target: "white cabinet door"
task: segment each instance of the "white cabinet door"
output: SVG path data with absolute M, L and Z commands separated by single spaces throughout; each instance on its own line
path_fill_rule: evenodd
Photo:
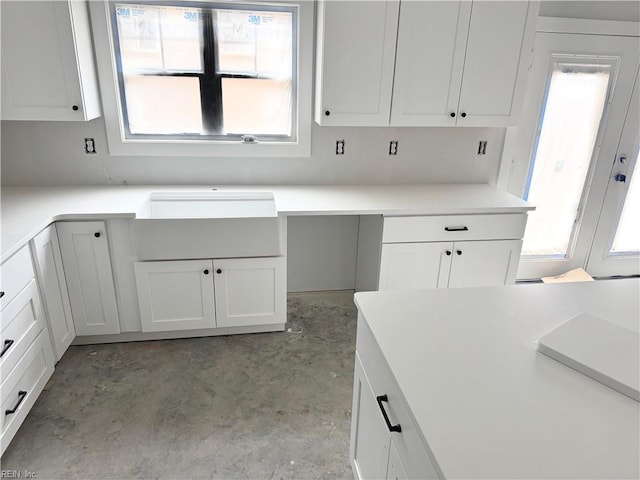
M 32 249 L 34 256 L 37 276 L 48 324 L 48 328 L 52 343 L 54 356 L 57 362 L 61 358 L 75 337 L 75 330 L 71 310 L 58 239 L 55 225 L 50 225 L 32 240 Z
M 91 119 L 101 115 L 87 3 L 83 0 L 63 1 L 1 1 L 2 71 L 2 120 L 54 120 L 79 121 Z
M 510 284 L 514 283 L 522 244 L 522 240 L 502 240 L 500 241 L 483 241 L 455 242 L 454 246 L 453 259 L 450 273 L 448 287 L 490 286 Z
M 507 126 L 516 125 L 519 118 L 531 51 L 538 6 L 538 2 L 512 1 L 473 1 L 458 110 L 457 125 L 464 126 Z
M 118 312 L 105 222 L 57 222 L 57 228 L 74 324 L 77 335 L 112 334 L 120 333 Z
M 382 126 L 389 125 L 399 4 L 399 0 L 371 1 L 322 1 L 318 3 L 315 120 L 322 125 Z
M 135 273 L 143 332 L 164 331 L 171 331 L 212 328 L 216 326 L 215 321 L 213 273 L 213 265 L 211 260 L 191 260 L 187 261 L 135 262 Z
M 400 458 L 392 438 L 390 444 L 389 458 L 386 479 L 389 480 L 407 480 L 409 477 L 406 472 Z
M 383 244 L 381 256 L 379 290 L 402 289 L 417 289 L 501 285 L 514 283 L 522 244 L 522 240 L 493 240 L 489 241 L 449 242 L 430 242 Z
M 469 21 L 471 13 L 471 1 L 402 1 L 400 9 L 391 118 L 391 124 L 395 126 L 452 126 L 456 124 L 459 96 L 466 50 Z
M 267 257 L 263 258 L 222 259 L 213 261 L 217 323 L 217 327 L 226 327 L 271 324 L 284 324 L 286 320 L 286 257 Z
M 391 122 L 395 126 L 509 126 L 517 123 L 521 108 L 539 2 L 469 1 L 403 1 L 400 8 Z
M 447 287 L 452 256 L 453 242 L 423 242 L 421 243 L 405 243 L 383 244 L 381 251 L 379 290 L 400 289 L 419 289 Z
M 389 453 L 390 436 L 387 427 L 381 414 L 373 391 L 358 357 L 356 356 L 354 380 L 350 449 L 350 460 L 355 478 L 359 480 L 378 479 L 386 479 Z

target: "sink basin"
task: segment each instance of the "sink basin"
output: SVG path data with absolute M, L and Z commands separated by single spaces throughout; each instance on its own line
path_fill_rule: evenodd
M 286 229 L 286 220 L 277 217 L 273 192 L 208 191 L 153 192 L 136 214 L 136 218 L 130 224 L 134 252 L 138 261 L 157 260 L 278 256 L 285 253 L 281 235 Z
M 267 192 L 247 192 L 213 191 L 211 192 L 160 192 L 152 193 L 145 204 L 136 215 L 136 219 L 205 219 L 277 217 L 273 193 Z

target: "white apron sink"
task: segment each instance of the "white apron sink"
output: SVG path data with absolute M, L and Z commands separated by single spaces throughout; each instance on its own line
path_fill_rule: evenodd
M 140 210 L 136 214 L 136 218 L 141 220 L 160 219 L 209 219 L 277 217 L 273 192 L 244 192 L 222 191 L 212 191 L 210 192 L 160 192 L 152 193 Z

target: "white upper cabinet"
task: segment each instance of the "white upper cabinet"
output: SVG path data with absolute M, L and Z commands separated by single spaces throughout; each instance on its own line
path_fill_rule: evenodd
M 316 88 L 315 121 L 322 125 L 378 126 L 388 124 L 392 89 L 399 4 L 398 0 L 382 1 L 321 1 L 318 5 Z
M 395 79 L 391 112 L 391 123 L 395 125 L 416 126 L 455 126 L 456 122 L 460 89 L 465 58 L 465 53 L 471 8 L 471 2 L 445 1 L 417 1 L 413 2 L 405 1 L 401 4 L 397 46 Z
M 93 119 L 101 115 L 87 4 L 85 0 L 51 1 L 1 1 L 2 77 L 2 120 L 49 120 L 80 121 Z
M 316 103 L 316 121 L 322 125 L 463 126 L 508 126 L 517 124 L 525 86 L 539 2 L 469 1 L 404 1 L 380 2 L 326 2 L 318 18 L 318 53 Z M 361 27 L 363 14 L 368 21 Z M 389 54 L 388 41 L 393 45 Z
M 474 1 L 472 5 L 463 74 L 457 114 L 457 124 L 464 126 L 514 126 L 518 122 L 530 62 L 539 2 Z

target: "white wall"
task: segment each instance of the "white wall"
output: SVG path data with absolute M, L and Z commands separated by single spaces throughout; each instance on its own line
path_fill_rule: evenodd
M 325 217 L 289 217 L 288 222 L 288 243 L 287 247 L 288 263 L 287 280 L 289 292 L 329 290 L 346 290 L 355 288 L 356 265 L 359 217 L 355 216 L 327 216 Z
M 475 182 L 495 182 L 504 140 L 504 128 L 355 128 L 321 127 L 314 124 L 312 139 L 312 156 L 308 158 L 209 158 L 109 156 L 103 118 L 88 122 L 1 122 L 2 185 L 82 185 L 104 183 L 157 184 L 323 184 Z M 84 154 L 84 137 L 94 138 L 98 153 L 93 155 Z M 476 156 L 478 140 L 488 140 L 487 156 Z M 399 140 L 398 156 L 388 156 L 389 140 Z M 335 156 L 335 142 L 339 139 L 345 139 L 345 155 Z

